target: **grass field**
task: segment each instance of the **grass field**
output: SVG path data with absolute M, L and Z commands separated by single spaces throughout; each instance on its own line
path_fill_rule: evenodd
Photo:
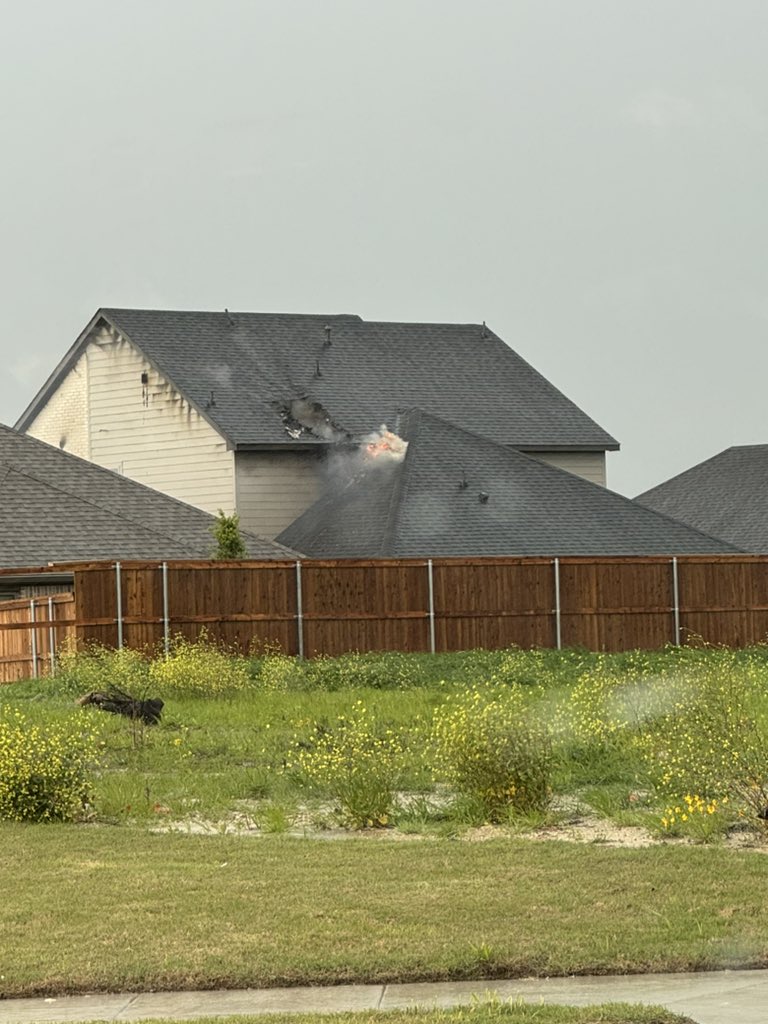
M 768 653 L 761 648 L 743 652 L 697 649 L 609 656 L 579 652 L 477 652 L 434 658 L 388 654 L 304 663 L 272 655 L 245 663 L 194 650 L 152 675 L 145 662 L 110 655 L 77 660 L 59 677 L 0 689 L 0 808 L 20 806 L 7 781 L 22 761 L 32 773 L 22 787 L 36 792 L 38 753 L 50 767 L 61 756 L 38 743 L 48 733 L 99 735 L 88 803 L 71 823 L 0 822 L 4 861 L 0 884 L 0 994 L 7 996 L 100 990 L 486 978 L 551 974 L 670 971 L 765 965 L 768 961 L 768 924 L 763 913 L 767 863 L 762 853 L 727 849 L 723 840 L 736 834 L 764 842 L 759 811 L 767 777 L 765 732 Z M 584 814 L 646 829 L 659 843 L 644 850 L 514 838 L 539 825 L 566 831 Z M 78 694 L 111 684 L 166 700 L 161 724 L 152 728 L 73 703 Z M 389 808 L 374 820 L 385 827 L 355 834 L 346 804 L 350 784 L 365 790 L 371 779 L 394 790 Z M 502 806 L 461 787 L 480 763 L 518 773 L 504 778 Z M 520 808 L 520 792 L 534 792 L 530 763 L 546 780 L 539 807 Z M 444 753 L 451 742 L 463 757 L 463 775 Z M 673 845 L 675 834 L 699 845 Z
M 322 1015 L 299 1014 L 258 1016 L 200 1017 L 186 1024 L 691 1024 L 690 1019 L 667 1011 L 662 1008 L 644 1007 L 625 1004 L 612 1004 L 583 1008 L 518 1004 L 510 1005 L 480 1003 L 475 1006 L 453 1010 L 371 1012 Z M 143 1024 L 176 1024 L 166 1019 L 161 1022 L 157 1020 L 145 1020 Z
M 100 826 L 3 826 L 4 865 L 0 881 L 0 926 L 4 996 L 114 990 L 276 986 L 280 985 L 488 978 L 509 976 L 652 972 L 765 966 L 768 961 L 768 921 L 763 910 L 768 864 L 762 854 L 732 852 L 710 847 L 659 847 L 631 850 L 513 840 L 470 843 L 440 839 L 397 842 L 356 839 L 327 842 L 279 837 L 151 835 L 142 830 Z
M 610 656 L 581 652 L 468 652 L 451 656 L 370 655 L 306 662 L 275 656 L 239 663 L 233 686 L 225 661 L 192 655 L 167 677 L 148 678 L 142 659 L 79 659 L 61 678 L 0 687 L 0 715 L 19 709 L 31 726 L 98 730 L 102 748 L 90 803 L 92 817 L 101 822 L 125 825 L 167 821 L 197 823 L 213 831 L 242 826 L 270 832 L 328 828 L 346 824 L 337 793 L 317 773 L 311 778 L 298 762 L 327 738 L 350 732 L 349 723 L 363 709 L 368 730 L 358 747 L 370 746 L 374 734 L 392 733 L 400 750 L 391 786 L 408 797 L 394 800 L 386 821 L 409 833 L 454 835 L 488 820 L 488 808 L 461 791 L 435 761 L 434 723 L 463 693 L 478 687 L 487 699 L 524 705 L 551 731 L 553 751 L 546 784 L 551 797 L 529 815 L 510 805 L 509 823 L 516 829 L 591 815 L 648 829 L 653 835 L 683 835 L 699 841 L 721 838 L 734 828 L 761 836 L 761 820 L 755 812 L 768 803 L 768 757 L 760 752 L 768 746 L 768 647 L 743 652 L 675 647 L 660 653 L 637 652 Z M 160 696 L 166 701 L 162 723 L 153 729 L 74 704 L 74 696 L 113 682 L 134 693 Z M 714 742 L 748 745 L 738 769 L 749 779 L 747 803 L 717 763 L 696 764 L 698 752 Z M 692 793 L 702 802 L 684 818 L 683 798 Z M 683 764 L 654 763 L 677 747 Z M 359 772 L 372 772 L 377 764 L 360 759 Z M 745 715 L 754 719 L 756 729 L 744 729 Z M 488 742 L 475 728 L 474 743 Z M 673 822 L 667 809 L 680 808 Z

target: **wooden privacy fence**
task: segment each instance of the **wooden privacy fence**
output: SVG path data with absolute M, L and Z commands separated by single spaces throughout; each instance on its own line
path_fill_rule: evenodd
M 26 678 L 56 673 L 56 656 L 67 636 L 74 636 L 75 599 L 73 594 L 68 593 L 34 598 L 0 602 L 0 682 L 10 682 Z
M 289 655 L 336 655 L 352 650 L 448 651 L 475 648 L 583 646 L 595 650 L 653 649 L 699 637 L 707 643 L 742 646 L 763 641 L 768 635 L 768 555 L 593 558 L 586 557 L 351 561 L 100 563 L 67 566 L 74 580 L 74 594 L 0 603 L 0 681 L 55 671 L 57 650 L 68 635 L 78 644 L 94 641 L 113 647 L 167 648 L 176 634 L 195 639 L 204 627 L 211 638 L 246 651 L 256 642 L 274 644 Z

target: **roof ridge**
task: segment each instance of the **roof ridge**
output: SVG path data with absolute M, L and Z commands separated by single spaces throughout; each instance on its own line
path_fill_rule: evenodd
M 100 306 L 98 313 L 145 313 L 175 315 L 190 315 L 233 316 L 246 316 L 270 318 L 333 319 L 345 319 L 366 323 L 359 314 L 349 313 L 314 313 L 275 311 L 265 311 L 238 309 L 179 309 L 148 307 Z
M 409 434 L 407 447 L 402 460 L 391 469 L 396 474 L 392 482 L 387 514 L 387 521 L 383 533 L 381 549 L 383 555 L 392 556 L 391 548 L 396 537 L 396 529 L 400 516 L 403 498 L 406 494 L 412 463 L 409 458 L 411 435 Z M 414 439 L 418 436 L 418 420 L 415 427 Z M 398 417 L 398 432 L 400 430 Z

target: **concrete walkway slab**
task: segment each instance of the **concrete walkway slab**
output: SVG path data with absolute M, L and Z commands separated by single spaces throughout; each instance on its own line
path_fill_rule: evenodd
M 47 1024 L 51 1022 L 61 1022 L 61 1024 L 75 1024 L 82 1021 L 99 1020 L 110 1021 L 118 1019 L 118 1015 L 137 995 L 128 993 L 126 994 L 98 994 L 72 997 L 16 999 L 0 1000 L 0 1023 L 7 1024 Z
M 304 1012 L 321 1013 L 413 1007 L 447 1007 L 467 1004 L 480 997 L 581 1006 L 607 1002 L 631 1002 L 661 1005 L 703 1024 L 768 1024 L 768 970 L 657 975 L 601 976 L 542 979 L 538 978 L 469 982 L 284 988 L 280 989 L 108 994 L 37 999 L 0 1000 L 0 1024 L 77 1024 L 84 1021 L 139 1021 L 150 1018 L 189 1020 L 202 1016 Z
M 112 1019 L 118 1021 L 135 1021 L 156 1017 L 167 1017 L 181 1020 L 204 1016 L 236 1014 L 303 1012 L 337 1012 L 372 1009 L 378 1006 L 382 993 L 382 986 L 352 986 L 333 987 L 303 987 L 261 990 L 202 991 L 193 993 L 155 993 L 139 994 Z
M 681 974 L 661 974 L 519 979 L 480 983 L 476 982 L 442 983 L 438 986 L 427 984 L 387 985 L 381 1004 L 384 1009 L 424 1006 L 448 1007 L 468 1003 L 479 996 L 494 997 L 501 999 L 583 1006 L 608 1002 L 630 1002 L 664 1006 L 704 1024 L 768 1024 L 768 971 L 725 971 Z

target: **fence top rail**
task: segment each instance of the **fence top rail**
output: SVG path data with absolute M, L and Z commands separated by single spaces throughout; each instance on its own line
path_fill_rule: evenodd
M 654 564 L 665 564 L 675 557 L 680 564 L 768 564 L 768 554 L 739 553 L 694 555 L 671 552 L 667 555 L 618 555 L 612 556 L 562 555 L 554 551 L 551 555 L 529 556 L 431 557 L 427 554 L 419 558 L 343 559 L 313 559 L 300 557 L 298 561 L 307 568 L 320 567 L 350 568 L 379 567 L 408 567 L 423 566 L 431 559 L 433 566 L 550 565 L 556 557 L 561 565 Z M 164 562 L 160 560 L 119 560 L 122 570 L 159 570 L 164 563 L 171 570 L 203 569 L 216 571 L 237 570 L 292 570 L 296 560 L 191 560 L 169 559 Z M 15 577 L 30 583 L 33 579 L 52 576 L 71 577 L 76 573 L 113 571 L 117 560 L 102 560 L 52 564 L 43 566 L 0 568 L 0 578 Z
M 170 570 L 237 570 L 248 569 L 293 571 L 296 560 L 268 561 L 249 560 L 235 561 L 213 560 L 171 560 L 133 561 L 120 559 L 108 561 L 74 564 L 70 567 L 71 571 L 78 573 L 114 571 L 118 561 L 122 572 L 133 571 L 160 570 L 164 564 Z
M 28 609 L 33 601 L 36 608 L 47 608 L 50 600 L 54 605 L 74 603 L 75 599 L 75 595 L 71 592 L 46 595 L 36 595 L 33 597 L 12 599 L 0 601 L 0 612 Z
M 705 555 L 679 555 L 672 552 L 668 555 L 627 555 L 605 556 L 575 555 L 507 556 L 463 557 L 436 557 L 357 559 L 314 559 L 301 557 L 294 561 L 167 560 L 167 569 L 207 569 L 219 571 L 249 569 L 292 570 L 297 560 L 306 568 L 420 567 L 431 561 L 434 566 L 551 565 L 556 557 L 561 565 L 568 564 L 606 565 L 611 564 L 669 564 L 674 557 L 681 564 L 692 563 L 713 564 L 768 563 L 768 554 L 753 554 L 745 553 Z M 159 569 L 163 563 L 159 561 L 119 561 L 123 570 Z M 71 567 L 74 571 L 95 571 L 114 570 L 115 561 L 76 564 Z
M 64 567 L 56 565 L 52 566 L 20 567 L 16 568 L 6 567 L 0 567 L 0 578 L 23 579 L 25 583 L 33 581 L 38 578 L 44 579 L 52 576 L 61 581 L 71 582 L 74 570 L 68 566 Z

